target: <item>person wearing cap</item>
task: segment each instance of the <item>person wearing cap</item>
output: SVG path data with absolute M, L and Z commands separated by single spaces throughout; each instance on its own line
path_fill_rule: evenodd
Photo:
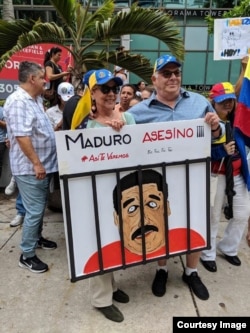
M 95 118 L 88 120 L 87 128 L 99 128 L 109 126 L 113 127 L 115 130 L 119 130 L 124 124 L 130 125 L 135 124 L 133 116 L 115 109 L 116 98 L 119 91 L 119 87 L 123 84 L 121 78 L 113 76 L 111 72 L 105 69 L 101 69 L 96 71 L 89 77 L 88 84 L 90 91 L 92 103 L 95 107 Z M 129 302 L 129 296 L 119 289 L 118 289 L 115 281 L 113 272 L 109 272 L 107 273 L 90 278 L 91 303 L 96 308 L 107 318 L 113 321 L 120 322 L 124 320 L 124 317 L 120 310 L 113 304 L 113 300 L 123 303 Z
M 65 104 L 73 95 L 74 97 L 74 87 L 71 83 L 65 82 L 61 82 L 57 88 L 58 102 L 56 105 L 51 107 L 47 109 L 46 113 L 50 120 L 53 128 L 56 132 L 57 131 L 62 129 L 63 116 L 63 112 Z
M 42 237 L 43 222 L 43 218 L 47 203 L 50 179 L 52 174 L 58 170 L 56 147 L 55 134 L 48 118 L 44 111 L 43 100 L 41 96 L 45 88 L 44 68 L 40 65 L 33 62 L 25 61 L 20 63 L 18 74 L 20 85 L 6 100 L 4 106 L 4 116 L 6 121 L 10 147 L 9 151 L 11 170 L 18 187 L 26 213 L 24 218 L 22 230 L 22 238 L 20 246 L 22 252 L 19 261 L 19 267 L 26 269 L 34 273 L 44 273 L 49 269 L 48 265 L 38 258 L 36 254 L 37 247 L 49 249 L 55 249 L 58 244 Z
M 225 259 L 231 264 L 235 266 L 240 266 L 241 262 L 238 256 L 238 251 L 240 243 L 246 227 L 248 218 L 250 214 L 249 197 L 247 184 L 250 184 L 249 174 L 245 148 L 240 146 L 236 140 L 232 137 L 228 139 L 225 134 L 218 140 L 214 140 L 212 145 L 211 162 L 211 171 L 213 176 L 217 176 L 218 181 L 214 204 L 211 208 L 211 249 L 202 251 L 201 258 L 201 262 L 208 271 L 213 272 L 217 272 L 216 257 L 216 248 L 220 251 Z M 229 82 L 221 82 L 213 85 L 209 95 L 211 102 L 219 117 L 223 122 L 227 122 L 227 125 L 232 132 L 236 106 L 236 96 L 233 85 Z M 228 220 L 224 233 L 220 240 L 216 246 L 216 240 L 221 216 L 221 212 L 225 202 L 225 194 L 231 190 L 233 195 L 230 211 L 228 209 L 230 203 L 229 201 L 224 209 L 225 216 Z M 231 163 L 231 168 L 227 167 L 227 163 Z
M 115 110 L 115 106 L 117 95 L 119 92 L 119 88 L 123 83 L 120 77 L 115 77 L 110 71 L 103 69 L 87 72 L 84 79 L 85 87 L 83 95 L 78 103 L 89 109 L 83 111 L 84 115 L 83 117 L 84 124 L 79 120 L 79 128 L 90 128 L 95 129 L 109 126 L 118 131 L 125 124 L 130 125 L 135 124 L 133 116 L 125 112 L 121 113 L 119 110 Z M 124 292 L 118 288 L 114 278 L 114 272 L 109 272 L 89 278 L 91 298 L 91 304 L 98 310 L 108 319 L 116 322 L 120 322 L 124 320 L 124 317 L 120 310 L 113 304 L 113 300 L 121 303 L 125 303 L 129 302 L 129 296 Z M 91 119 L 90 117 L 85 117 L 85 114 L 89 113 L 94 110 L 95 117 Z M 72 116 L 72 123 L 74 119 L 74 115 Z
M 220 125 L 219 118 L 215 111 L 207 99 L 203 96 L 197 93 L 187 91 L 181 88 L 181 64 L 173 55 L 163 55 L 156 60 L 152 77 L 152 82 L 156 91 L 150 98 L 143 101 L 128 110 L 127 113 L 131 113 L 134 117 L 136 124 L 159 122 L 185 120 L 204 118 L 204 121 L 211 126 L 212 133 L 212 137 L 219 137 L 224 130 L 222 125 Z M 207 300 L 209 296 L 208 290 L 199 277 L 197 270 L 200 256 L 200 252 L 194 252 L 186 255 L 186 266 L 182 276 L 183 280 L 192 290 L 197 297 L 203 300 Z M 167 261 L 164 259 L 158 261 L 158 265 L 152 287 L 152 291 L 154 295 L 160 297 L 164 295 L 166 291 L 166 285 L 168 277 Z

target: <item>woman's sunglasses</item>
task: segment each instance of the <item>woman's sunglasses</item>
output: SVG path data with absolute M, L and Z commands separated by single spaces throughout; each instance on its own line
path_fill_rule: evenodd
M 120 90 L 120 87 L 119 86 L 115 86 L 111 87 L 106 85 L 100 85 L 98 86 L 97 86 L 100 91 L 104 94 L 109 94 L 111 90 L 114 94 L 118 94 Z

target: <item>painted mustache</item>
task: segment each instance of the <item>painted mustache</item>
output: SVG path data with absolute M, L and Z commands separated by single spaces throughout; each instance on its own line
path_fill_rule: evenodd
M 146 225 L 143 227 L 144 231 L 144 235 L 145 234 L 152 231 L 158 232 L 158 228 L 156 226 L 152 225 Z M 138 237 L 142 237 L 143 233 L 143 232 L 142 228 L 139 228 L 132 234 L 132 240 L 136 239 Z

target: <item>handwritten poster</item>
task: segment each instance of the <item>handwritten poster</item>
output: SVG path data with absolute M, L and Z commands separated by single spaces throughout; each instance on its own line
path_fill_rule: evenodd
M 245 56 L 250 54 L 250 17 L 241 17 L 237 18 L 215 19 L 214 22 L 214 60 L 224 60 L 241 59 Z

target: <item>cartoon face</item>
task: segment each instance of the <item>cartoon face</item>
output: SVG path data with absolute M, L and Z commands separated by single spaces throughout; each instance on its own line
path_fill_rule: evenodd
M 158 190 L 156 183 L 150 183 L 142 185 L 143 197 L 144 222 L 146 253 L 150 253 L 159 249 L 165 245 L 165 235 L 164 212 L 164 201 L 163 192 Z M 139 186 L 134 186 L 122 191 L 121 207 L 122 211 L 123 228 L 124 246 L 130 251 L 137 254 L 142 254 L 142 231 L 141 224 L 140 199 Z M 115 211 L 114 216 L 115 222 L 119 227 L 119 217 Z M 170 211 L 168 208 L 168 215 L 170 215 Z
M 222 37 L 224 41 L 225 45 L 225 47 L 233 47 L 237 44 L 235 42 L 241 39 L 241 33 L 239 29 L 237 28 L 231 28 L 229 29 L 224 29 L 222 33 Z

